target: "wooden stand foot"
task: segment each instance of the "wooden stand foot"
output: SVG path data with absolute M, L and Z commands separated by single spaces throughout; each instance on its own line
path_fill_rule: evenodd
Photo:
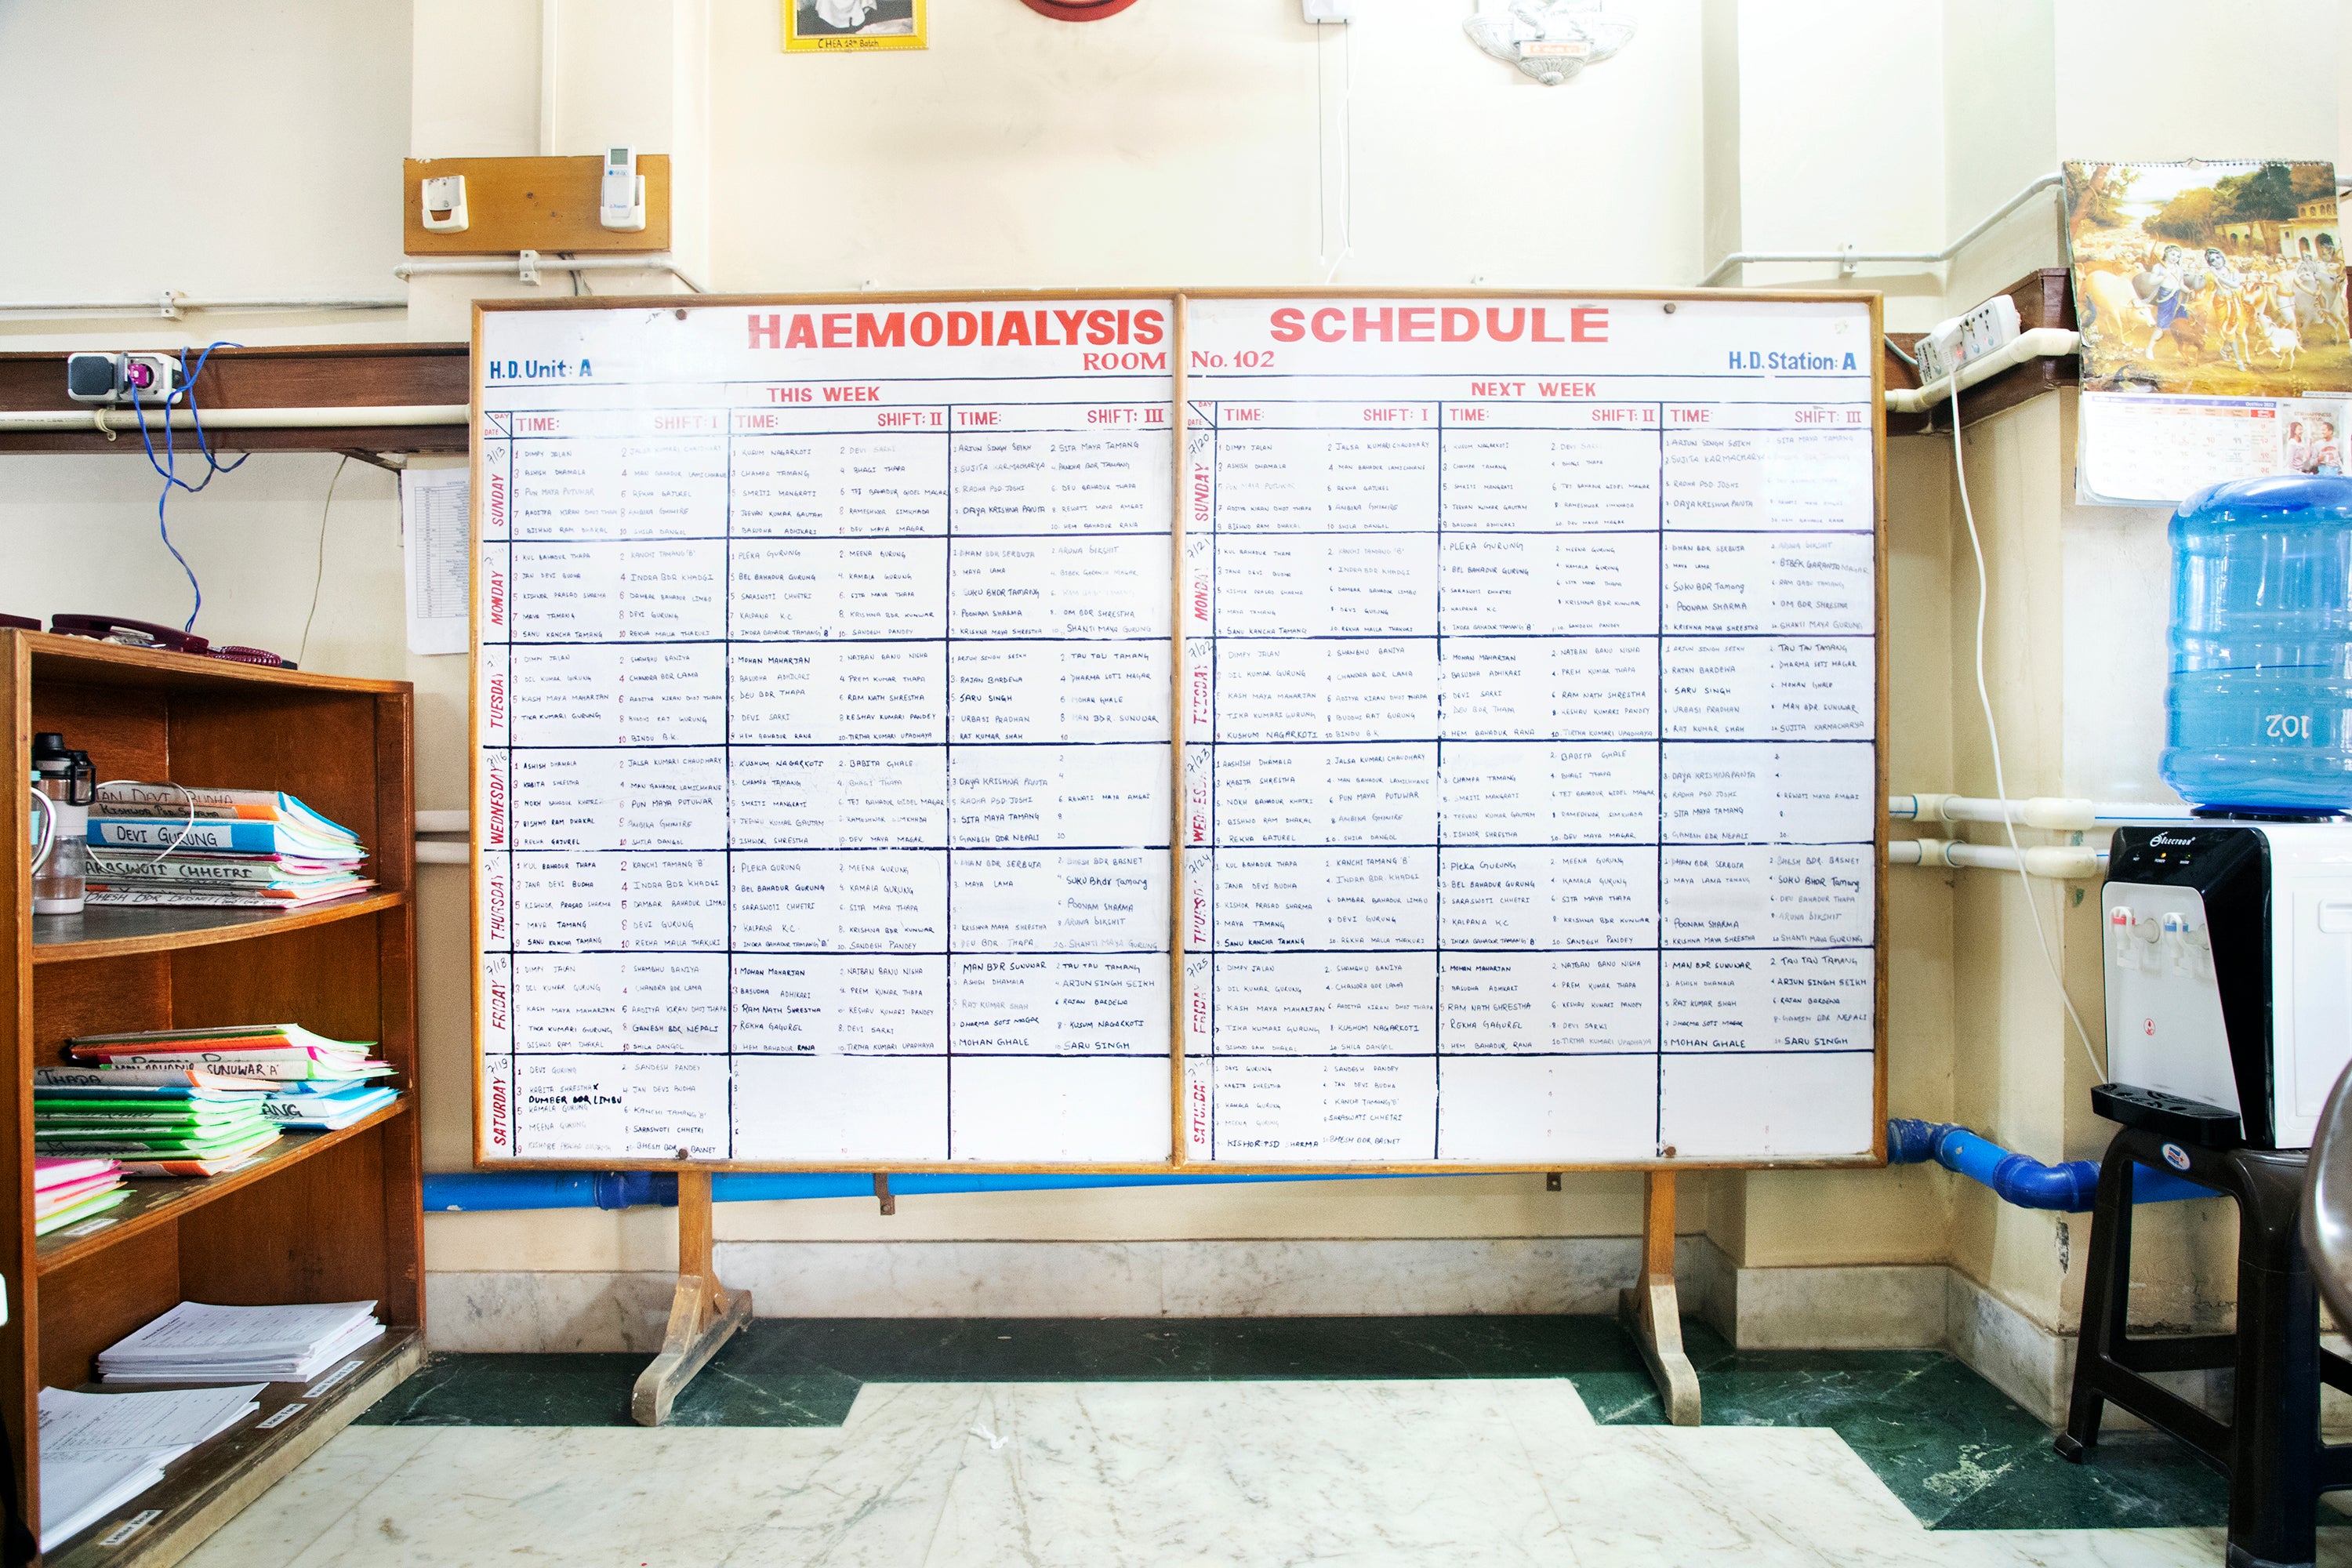
M 658 1426 L 667 1420 L 677 1394 L 735 1331 L 751 1318 L 751 1301 L 749 1290 L 728 1291 L 719 1285 L 714 1271 L 710 1174 L 688 1170 L 679 1173 L 678 1204 L 680 1268 L 664 1347 L 636 1380 L 632 1396 L 632 1416 L 639 1425 Z
M 1621 1292 L 1619 1315 L 1634 1339 L 1657 1385 L 1668 1421 L 1675 1426 L 1701 1425 L 1700 1392 L 1695 1370 L 1683 1349 L 1674 1265 L 1675 1234 L 1675 1174 L 1670 1172 L 1653 1172 L 1648 1175 L 1642 1274 L 1638 1285 Z

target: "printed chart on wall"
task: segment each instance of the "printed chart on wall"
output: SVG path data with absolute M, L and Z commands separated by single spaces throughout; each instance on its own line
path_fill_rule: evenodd
M 1024 297 L 703 300 L 484 309 L 476 350 L 478 1149 L 484 1162 L 829 1167 L 1513 1166 L 1868 1160 L 1878 1113 L 1880 613 L 1874 314 L 1868 298 Z
M 1172 306 L 1167 298 L 486 312 L 481 316 L 478 756 L 483 1158 L 911 1164 L 953 1161 L 1164 1164 L 1171 1155 Z
M 1184 1153 L 1196 1161 L 1524 1163 L 1853 1155 L 1874 1146 L 1877 849 L 1876 340 L 1867 302 L 1204 299 L 1187 307 L 1184 610 Z

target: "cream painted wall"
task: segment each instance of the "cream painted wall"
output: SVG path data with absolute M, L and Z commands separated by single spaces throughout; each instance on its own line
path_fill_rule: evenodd
M 2154 770 L 2163 742 L 2162 694 L 2169 562 L 2163 511 L 2075 506 L 2073 500 L 2074 395 L 2042 398 L 1972 427 L 1966 438 L 1968 488 L 1991 576 L 1985 658 L 2010 794 L 2169 800 Z M 1954 1118 L 2002 1145 L 2043 1160 L 2097 1159 L 2113 1130 L 2090 1113 L 2087 1090 L 2103 1077 L 2092 1056 L 2105 1051 L 2100 910 L 2094 884 L 2035 881 L 2029 892 L 2013 875 L 1977 871 L 1944 875 L 1951 889 Z M 1974 1184 L 1953 1184 L 1949 1259 L 2050 1332 L 2072 1332 L 2080 1307 L 2084 1219 L 2008 1207 Z M 2142 1323 L 2209 1331 L 2228 1325 L 2234 1294 L 2235 1216 L 2219 1200 L 2147 1208 L 2137 1220 L 2132 1311 Z M 1954 766 L 1946 787 L 1972 795 L 1996 793 L 1972 668 L 1976 579 L 1946 437 L 1906 444 L 1937 457 L 1953 493 L 1950 527 L 1950 717 Z M 2088 1038 L 2076 1039 L 2028 910 L 2030 897 Z M 1973 826 L 1963 837 L 2000 843 L 1999 830 Z M 2028 844 L 2072 838 L 2022 830 Z M 1915 885 L 1923 872 L 1893 873 Z

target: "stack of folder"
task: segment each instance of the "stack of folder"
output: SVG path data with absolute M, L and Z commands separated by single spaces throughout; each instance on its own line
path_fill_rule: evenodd
M 349 1125 L 395 1100 L 395 1092 L 377 1081 L 394 1071 L 389 1064 L 369 1058 L 366 1044 L 333 1040 L 292 1025 L 263 1025 L 78 1037 L 67 1042 L 75 1065 L 37 1068 L 34 1074 L 36 1149 L 42 1155 L 103 1155 L 121 1159 L 130 1176 L 211 1175 L 236 1168 L 268 1149 L 285 1129 L 328 1131 Z
M 35 1235 L 45 1235 L 87 1219 L 120 1204 L 131 1195 L 119 1163 L 110 1158 L 47 1157 L 35 1160 Z
M 105 905 L 224 906 L 291 910 L 366 890 L 376 884 L 360 876 L 368 853 L 352 832 L 325 817 L 292 795 L 275 791 L 192 787 L 168 783 L 113 782 L 100 785 L 89 816 L 89 902 Z
M 278 1140 L 280 1130 L 263 1114 L 260 1096 L 248 1092 L 204 1089 L 35 1089 L 34 1137 L 37 1154 L 107 1156 L 124 1162 L 131 1174 L 214 1174 L 248 1161 Z
M 394 1089 L 367 1081 L 346 1083 L 337 1080 L 286 1084 L 263 1097 L 263 1115 L 284 1131 L 336 1131 L 354 1123 L 398 1099 Z

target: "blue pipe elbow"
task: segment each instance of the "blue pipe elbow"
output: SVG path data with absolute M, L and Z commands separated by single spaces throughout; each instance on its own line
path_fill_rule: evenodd
M 2073 1213 L 2089 1212 L 2095 1205 L 2099 1167 L 2097 1162 L 2075 1161 L 2049 1164 L 2000 1148 L 1962 1126 L 1897 1118 L 1887 1122 L 1889 1164 L 1937 1163 L 1987 1187 L 2014 1206 Z M 2132 1199 L 2137 1204 L 2216 1196 L 2215 1190 L 2165 1171 L 2140 1169 L 2134 1171 Z

